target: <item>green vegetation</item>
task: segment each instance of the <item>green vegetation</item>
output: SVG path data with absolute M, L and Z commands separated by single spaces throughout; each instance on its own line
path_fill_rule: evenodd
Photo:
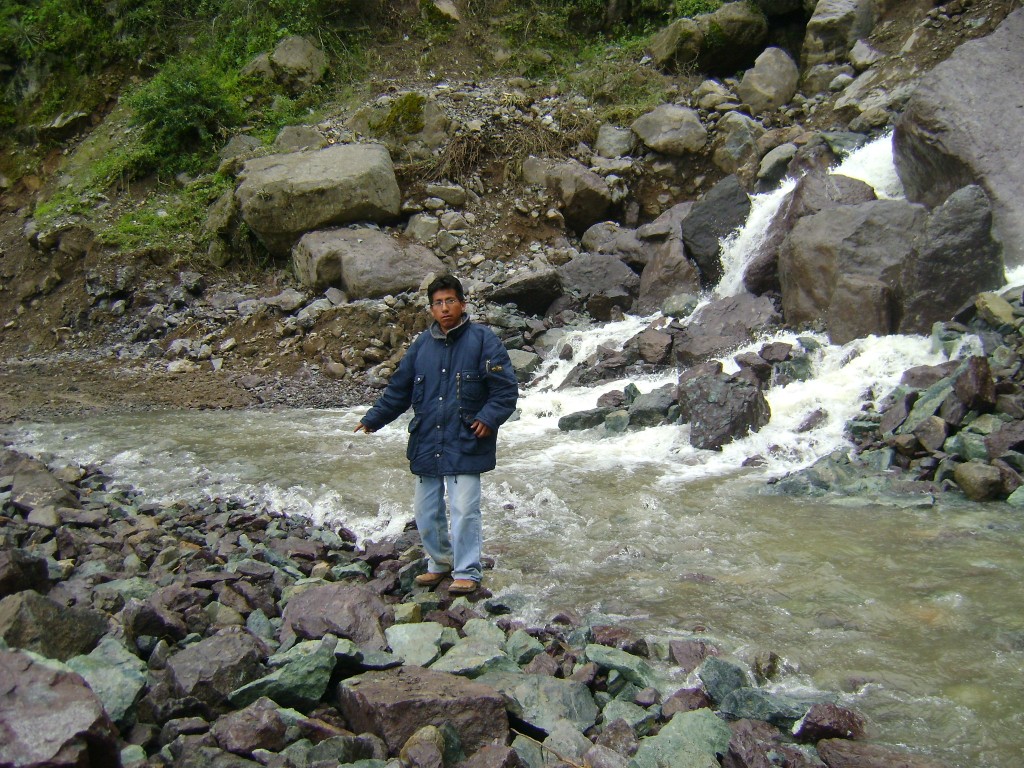
M 136 124 L 141 127 L 144 156 L 138 158 L 134 171 L 164 170 L 171 171 L 183 169 L 198 170 L 202 159 L 195 154 L 214 145 L 214 140 L 224 141 L 230 129 L 240 124 L 242 116 L 234 78 L 219 72 L 208 62 L 190 58 L 171 60 L 154 78 L 130 95 L 127 104 L 134 112 Z
M 712 10 L 720 0 L 639 0 L 613 18 L 615 7 L 603 0 L 464 0 L 461 23 L 444 18 L 430 3 L 409 4 L 395 0 L 48 0 L 9 0 L 0 7 L 0 147 L 7 176 L 37 172 L 40 159 L 64 143 L 56 130 L 39 130 L 60 115 L 104 116 L 102 124 L 79 140 L 62 165 L 63 183 L 38 202 L 34 215 L 42 227 L 75 215 L 89 218 L 102 241 L 130 249 L 147 243 L 182 241 L 185 250 L 202 248 L 202 210 L 228 182 L 214 174 L 219 162 L 216 152 L 230 136 L 243 131 L 268 145 L 284 125 L 315 121 L 318 115 L 355 101 L 380 73 L 414 70 L 418 76 L 444 72 L 454 44 L 485 77 L 489 71 L 525 75 L 586 97 L 595 108 L 567 110 L 557 116 L 560 133 L 535 124 L 511 134 L 502 145 L 485 151 L 502 153 L 513 165 L 520 153 L 547 150 L 556 153 L 579 141 L 589 141 L 603 119 L 624 124 L 664 100 L 668 80 L 641 61 L 653 24 L 663 24 L 666 18 Z M 298 94 L 262 78 L 242 76 L 245 67 L 293 33 L 314 38 L 329 57 L 328 80 Z M 424 96 L 414 92 L 398 96 L 372 127 L 377 133 L 401 136 L 422 131 Z M 421 170 L 447 177 L 468 175 L 481 159 L 478 142 L 455 142 Z M 146 178 L 147 197 L 128 216 L 104 221 L 108 200 Z M 171 178 L 182 173 L 204 180 L 182 186 Z M 399 42 L 406 59 L 393 60 L 391 46 Z
M 414 134 L 424 129 L 424 109 L 426 102 L 426 97 L 419 93 L 413 92 L 408 92 L 395 99 L 388 110 L 379 121 L 371 121 L 370 127 L 376 134 L 398 136 Z
M 675 18 L 692 18 L 701 14 L 712 13 L 723 5 L 722 0 L 675 0 L 674 4 L 673 13 Z
M 199 251 L 205 244 L 200 234 L 209 207 L 221 194 L 233 185 L 233 180 L 224 176 L 214 174 L 201 177 L 180 190 L 169 191 L 152 196 L 136 209 L 125 214 L 99 236 L 105 243 L 129 249 L 139 248 L 154 244 L 165 246 L 175 245 L 177 250 L 186 253 Z
M 597 106 L 599 120 L 625 125 L 664 101 L 666 97 L 667 79 L 654 70 L 639 63 L 643 55 L 647 40 L 647 36 L 634 36 L 616 41 L 595 43 L 582 50 L 579 55 L 579 66 L 568 73 L 565 78 L 566 89 L 584 95 Z

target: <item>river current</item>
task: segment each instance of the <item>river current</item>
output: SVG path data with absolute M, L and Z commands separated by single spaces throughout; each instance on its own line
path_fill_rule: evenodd
M 500 432 L 498 469 L 484 477 L 484 552 L 496 561 L 484 582 L 530 622 L 543 622 L 560 609 L 627 624 L 652 639 L 706 638 L 748 662 L 760 651 L 773 651 L 784 660 L 784 673 L 770 686 L 783 691 L 829 696 L 867 716 L 874 737 L 964 768 L 1017 766 L 1024 751 L 1024 558 L 1024 517 L 1004 503 L 972 504 L 954 495 L 879 499 L 787 496 L 771 493 L 771 480 L 847 446 L 842 427 L 869 399 L 883 397 L 908 367 L 945 360 L 925 337 L 891 336 L 832 346 L 822 337 L 812 379 L 767 391 L 773 419 L 762 431 L 713 453 L 689 447 L 687 426 L 664 426 L 620 434 L 558 431 L 559 416 L 594 406 L 599 394 L 627 383 L 557 390 L 571 363 L 553 360 L 542 372 L 543 384 L 524 390 L 519 417 Z M 364 409 L 217 412 L 213 411 L 141 413 L 15 425 L 16 448 L 50 460 L 99 463 L 119 481 L 135 486 L 155 500 L 240 496 L 325 523 L 343 523 L 365 539 L 397 534 L 411 518 L 412 481 L 404 457 L 407 417 L 370 436 L 352 433 Z M 717 295 L 738 291 L 743 258 L 783 193 L 756 198 L 750 224 L 726 244 L 726 273 Z M 899 195 L 888 144 L 882 140 L 848 161 L 841 171 L 869 181 L 885 196 Z M 650 321 L 631 317 L 617 324 L 579 330 L 567 338 L 581 361 L 600 343 L 624 342 Z M 643 392 L 675 380 L 675 372 L 634 382 Z M 828 417 L 809 433 L 797 428 L 815 410 Z M 767 458 L 763 466 L 744 468 L 743 459 L 756 455 Z M 795 340 L 791 333 L 752 343 L 754 351 L 766 340 Z

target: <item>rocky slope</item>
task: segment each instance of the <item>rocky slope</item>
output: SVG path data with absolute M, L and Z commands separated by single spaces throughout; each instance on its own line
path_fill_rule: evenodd
M 441 264 L 467 278 L 479 311 L 487 312 L 487 298 L 518 303 L 522 316 L 508 322 L 506 341 L 530 351 L 543 330 L 583 310 L 600 317 L 633 304 L 652 309 L 671 293 L 690 292 L 715 282 L 714 248 L 701 257 L 697 235 L 674 247 L 662 224 L 635 243 L 636 227 L 666 214 L 671 222 L 685 217 L 677 206 L 707 195 L 717 180 L 733 173 L 747 193 L 787 170 L 825 165 L 850 143 L 849 129 L 872 135 L 895 122 L 918 79 L 967 40 L 987 35 L 1020 3 L 1009 0 L 958 1 L 941 6 L 925 3 L 822 2 L 806 26 L 803 59 L 781 55 L 754 65 L 766 38 L 736 68 L 751 67 L 743 77 L 702 80 L 686 60 L 685 34 L 667 29 L 653 39 L 647 66 L 659 69 L 677 95 L 675 113 L 647 115 L 632 127 L 608 125 L 594 134 L 593 105 L 528 79 L 476 81 L 435 76 L 433 82 L 390 81 L 387 95 L 355 114 L 340 114 L 303 129 L 288 129 L 269 151 L 235 139 L 225 149 L 223 170 L 240 173 L 248 157 L 361 141 L 384 142 L 396 160 L 401 208 L 382 217 L 383 232 L 403 236 L 397 259 L 408 259 L 412 243 L 421 242 Z M 101 407 L 296 405 L 343 404 L 371 396 L 366 386 L 384 379 L 409 337 L 422 323 L 416 303 L 393 289 L 378 292 L 336 281 L 341 293 L 323 296 L 324 280 L 301 283 L 286 262 L 268 272 L 237 269 L 240 224 L 257 231 L 267 212 L 245 221 L 244 182 L 227 205 L 241 204 L 241 215 L 214 204 L 207 224 L 213 237 L 209 259 L 236 259 L 223 271 L 199 266 L 195 256 L 167 242 L 127 253 L 106 247 L 95 237 L 97 218 L 133 203 L 126 197 L 40 230 L 31 215 L 44 176 L 8 181 L 0 224 L 5 299 L 0 307 L 0 350 L 4 355 L 1 411 L 6 419 Z M 588 275 L 596 268 L 575 258 L 608 252 L 639 274 L 657 252 L 662 271 L 648 277 L 647 293 L 606 273 L 596 288 L 564 276 L 552 288 L 550 272 L 575 261 Z M 363 134 L 381 115 L 391 115 L 407 93 L 420 96 L 426 118 L 416 132 L 376 137 Z M 582 238 L 589 224 L 610 218 L 626 231 L 618 242 Z M 690 228 L 700 235 L 736 223 L 696 219 Z M 89 136 L 80 134 L 69 142 L 67 156 L 86 155 Z M 114 371 L 126 370 L 132 386 L 113 390 L 107 385 Z M 785 4 L 763 3 L 773 30 Z M 448 181 L 428 188 L 423 162 Z M 358 299 L 387 292 L 398 296 L 385 302 Z M 795 61 L 800 67 L 800 88 L 791 80 Z M 681 134 L 673 122 L 682 115 L 689 126 Z M 538 160 L 513 165 L 531 151 Z M 754 289 L 773 294 L 772 281 Z

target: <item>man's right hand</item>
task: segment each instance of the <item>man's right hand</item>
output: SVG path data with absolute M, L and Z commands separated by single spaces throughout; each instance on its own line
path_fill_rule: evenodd
M 365 425 L 365 424 L 361 422 L 355 427 L 354 432 L 363 432 L 367 434 L 372 434 L 375 430 Z

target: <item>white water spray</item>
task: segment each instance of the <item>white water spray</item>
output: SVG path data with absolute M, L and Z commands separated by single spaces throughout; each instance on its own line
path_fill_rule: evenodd
M 758 432 L 727 445 L 719 452 L 699 451 L 688 444 L 688 427 L 662 427 L 621 434 L 606 433 L 600 428 L 582 433 L 556 433 L 558 417 L 594 407 L 600 393 L 625 386 L 626 382 L 606 382 L 599 387 L 558 389 L 575 366 L 587 361 L 600 346 L 619 347 L 650 324 L 655 318 L 628 317 L 620 322 L 570 333 L 561 342 L 574 352 L 569 360 L 552 353 L 521 402 L 522 420 L 505 429 L 508 440 L 544 442 L 537 458 L 551 462 L 568 461 L 596 469 L 640 463 L 663 463 L 672 468 L 662 479 L 676 483 L 738 472 L 748 457 L 759 456 L 764 476 L 777 476 L 806 466 L 837 449 L 849 446 L 844 427 L 868 403 L 874 404 L 898 384 L 904 370 L 917 365 L 934 365 L 947 358 L 924 337 L 894 335 L 859 339 L 842 346 L 831 345 L 825 336 L 815 335 L 811 379 L 773 387 L 765 393 L 773 414 L 770 423 Z M 690 317 L 698 322 L 700 308 L 714 300 L 743 292 L 743 275 L 751 258 L 767 238 L 770 223 L 797 182 L 788 178 L 777 190 L 752 197 L 751 211 L 744 226 L 722 241 L 723 278 L 713 291 L 701 297 L 700 306 Z M 880 198 L 903 195 L 893 160 L 890 134 L 854 151 L 831 172 L 859 179 L 872 186 Z M 766 336 L 720 357 L 726 371 L 735 371 L 734 354 L 759 350 L 766 342 L 781 341 L 799 347 L 798 333 L 784 331 Z M 675 380 L 674 372 L 632 381 L 643 393 Z

